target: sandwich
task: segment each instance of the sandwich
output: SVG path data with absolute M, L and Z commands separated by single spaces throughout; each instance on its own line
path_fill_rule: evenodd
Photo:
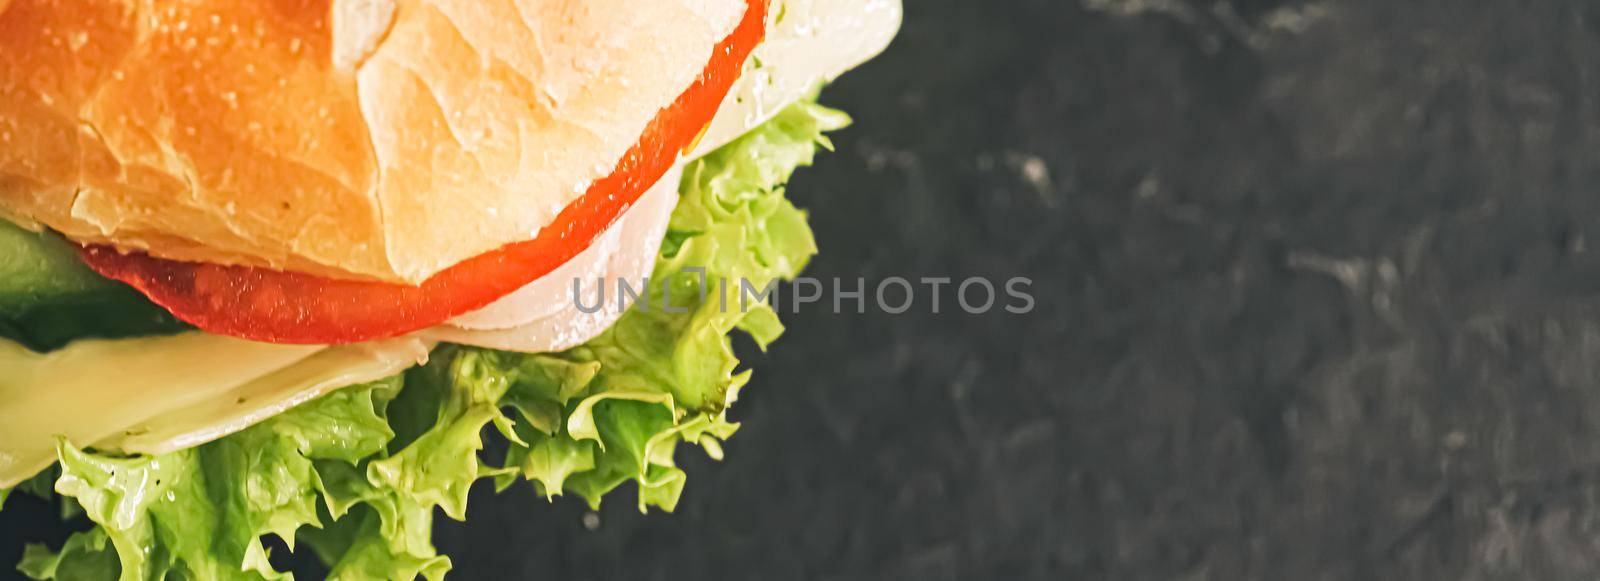
M 785 330 L 765 298 L 730 301 L 707 288 L 766 288 L 797 275 L 817 250 L 803 211 L 786 197 L 785 184 L 850 118 L 815 101 L 820 87 L 886 48 L 901 23 L 899 0 L 181 0 L 0 0 L 0 494 L 59 498 L 67 512 L 93 524 L 58 546 L 29 545 L 18 570 L 35 579 L 281 579 L 284 554 L 314 554 L 339 579 L 440 579 L 452 565 L 429 541 L 436 513 L 462 521 L 473 484 L 579 498 L 591 505 L 626 484 L 642 509 L 673 510 L 687 479 L 674 455 L 693 446 L 716 459 L 739 426 L 727 414 L 752 372 L 740 366 L 730 337 L 744 334 L 763 350 Z

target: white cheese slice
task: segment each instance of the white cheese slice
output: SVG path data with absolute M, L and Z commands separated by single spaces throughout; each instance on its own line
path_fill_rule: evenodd
M 336 388 L 387 377 L 425 360 L 429 345 L 413 339 L 335 348 L 262 344 L 201 333 L 188 333 L 174 336 L 119 340 L 80 341 L 49 354 L 37 354 L 9 341 L 0 340 L 0 486 L 11 487 L 53 463 L 57 438 L 65 438 L 78 445 L 134 453 L 162 453 L 190 447 L 243 429 L 267 417 Z
M 887 48 L 900 27 L 903 17 L 902 0 L 781 0 L 772 6 L 772 22 L 765 42 L 755 50 L 745 71 L 726 98 L 706 135 L 690 157 L 698 158 L 728 143 L 765 122 L 818 87 L 871 59 Z

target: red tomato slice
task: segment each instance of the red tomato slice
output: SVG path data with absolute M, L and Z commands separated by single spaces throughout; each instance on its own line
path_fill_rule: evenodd
M 87 264 L 102 275 L 129 284 L 183 320 L 207 332 L 258 341 L 285 344 L 344 344 L 392 337 L 429 327 L 485 306 L 543 276 L 580 253 L 671 168 L 680 152 L 687 150 L 713 118 L 753 49 L 763 40 L 769 0 L 747 0 L 747 11 L 733 32 L 717 45 L 699 80 L 650 122 L 639 141 L 627 152 L 611 174 L 595 182 L 532 240 L 512 244 L 453 265 L 417 286 L 378 282 L 340 280 L 263 268 L 172 261 L 138 253 L 124 254 L 109 246 L 88 246 L 80 253 Z

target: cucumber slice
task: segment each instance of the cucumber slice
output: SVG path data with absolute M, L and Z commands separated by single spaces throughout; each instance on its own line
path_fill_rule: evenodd
M 173 333 L 185 329 L 184 325 L 129 287 L 99 276 L 80 262 L 72 245 L 54 234 L 33 232 L 0 219 L 0 335 L 39 351 L 53 350 L 80 338 L 122 338 Z

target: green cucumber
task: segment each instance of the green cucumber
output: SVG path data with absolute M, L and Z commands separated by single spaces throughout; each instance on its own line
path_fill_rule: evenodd
M 93 338 L 121 338 L 173 333 L 186 328 L 179 321 L 129 287 L 100 276 L 81 263 L 73 246 L 59 236 L 45 232 L 33 232 L 0 219 L 0 336 L 39 351 L 53 350 L 78 339 Z

